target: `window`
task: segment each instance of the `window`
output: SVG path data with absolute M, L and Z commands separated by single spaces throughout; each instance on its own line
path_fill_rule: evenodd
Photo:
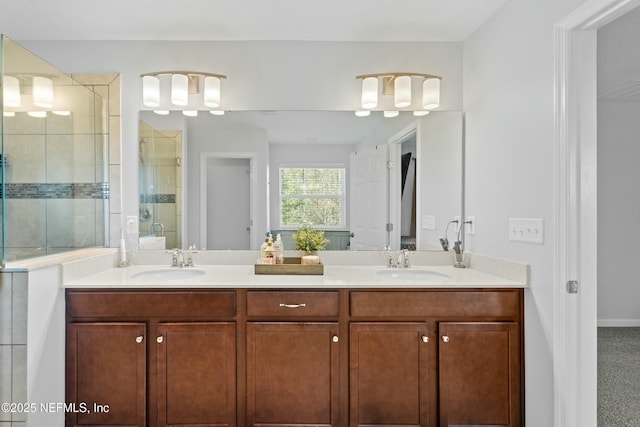
M 279 171 L 280 183 L 280 227 L 285 228 L 296 228 L 302 225 L 308 225 L 320 228 L 344 228 L 346 215 L 345 180 L 346 171 L 344 167 L 280 167 Z

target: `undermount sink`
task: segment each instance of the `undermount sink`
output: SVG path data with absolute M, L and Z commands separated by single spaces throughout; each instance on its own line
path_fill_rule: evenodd
M 157 269 L 144 271 L 133 274 L 131 277 L 137 279 L 149 281 L 170 281 L 194 278 L 205 274 L 204 270 L 189 268 L 166 268 L 162 269 Z
M 421 280 L 441 280 L 451 278 L 448 275 L 428 270 L 415 269 L 411 268 L 403 269 L 388 268 L 388 269 L 376 271 L 378 275 L 395 279 L 420 281 Z

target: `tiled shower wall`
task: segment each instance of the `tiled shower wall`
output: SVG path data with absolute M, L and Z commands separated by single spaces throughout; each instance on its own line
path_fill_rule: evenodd
M 28 274 L 24 272 L 9 272 L 0 270 L 0 404 L 6 402 L 27 402 L 27 320 Z M 103 152 L 108 158 L 108 176 L 110 199 L 107 224 L 110 230 L 109 240 L 114 246 L 118 245 L 121 222 L 120 213 L 121 140 L 120 119 L 120 74 L 80 74 L 72 76 L 76 81 L 91 88 L 108 102 L 108 127 L 100 137 L 105 145 Z M 26 417 L 25 413 L 13 414 L 0 411 L 0 427 L 26 427 Z M 59 186 L 39 187 L 36 191 L 102 192 L 103 188 L 85 188 L 83 183 L 68 189 Z M 59 211 L 59 217 L 51 217 L 52 225 L 60 224 L 61 218 L 65 218 L 75 213 L 65 208 Z M 68 156 L 70 152 L 62 147 L 58 157 Z M 28 236 L 33 230 L 25 229 L 21 232 Z M 51 200 L 51 211 L 55 211 L 55 200 Z M 37 167 L 28 163 L 25 168 Z M 95 161 L 102 161 L 105 157 L 101 157 Z M 20 209 L 16 216 L 20 217 Z
M 153 224 L 162 224 L 162 229 L 166 238 L 166 248 L 177 248 L 182 247 L 181 227 L 182 221 L 181 207 L 182 203 L 182 172 L 181 168 L 182 144 L 182 131 L 155 130 L 141 121 L 141 129 L 145 129 L 145 135 L 141 135 L 141 142 L 140 186 L 141 190 L 140 201 L 140 220 L 139 224 L 140 236 L 160 234 L 160 226 L 154 228 Z
M 72 77 L 102 97 L 106 106 L 95 105 L 103 114 L 96 114 L 96 121 L 72 119 L 68 116 L 49 115 L 46 119 L 35 118 L 22 114 L 5 121 L 5 141 L 7 189 L 5 209 L 5 261 L 34 257 L 81 247 L 106 246 L 119 240 L 111 238 L 115 226 L 116 234 L 120 229 L 120 78 L 118 74 L 79 74 Z
M 79 83 L 93 90 L 107 102 L 107 112 L 106 141 L 107 147 L 105 151 L 108 158 L 109 208 L 107 221 L 109 229 L 105 246 L 110 247 L 115 247 L 119 246 L 120 230 L 122 225 L 121 218 L 121 94 L 121 81 L 120 74 L 71 74 L 72 78 Z
M 14 273 L 0 272 L 0 404 L 8 402 L 27 402 L 27 272 Z M 0 411 L 0 427 L 26 427 L 26 418 L 24 413 L 13 413 Z

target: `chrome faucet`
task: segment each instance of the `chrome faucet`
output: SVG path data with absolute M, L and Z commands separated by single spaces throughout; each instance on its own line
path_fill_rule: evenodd
M 164 237 L 164 226 L 162 223 L 156 222 L 149 227 L 149 234 L 151 235 L 155 235 L 155 231 L 156 227 L 160 227 L 160 237 Z
M 193 244 L 189 246 L 189 252 L 186 254 L 188 255 L 187 257 L 186 266 L 190 267 L 194 267 L 193 254 L 199 253 L 198 252 L 195 244 Z
M 171 266 L 174 267 L 181 267 L 179 268 L 185 267 L 185 260 L 184 255 L 181 249 L 175 249 L 171 252 L 172 254 L 172 262 Z
M 399 252 L 398 257 L 397 267 L 400 268 L 408 268 L 410 267 L 409 256 L 409 252 L 407 249 L 403 249 Z
M 461 247 L 461 241 L 457 240 L 454 244 L 454 267 L 459 268 L 466 268 L 466 266 L 463 261 L 463 250 Z
M 387 257 L 387 268 L 410 268 L 409 254 L 409 250 L 405 249 L 400 250 L 396 255 L 391 251 L 389 246 L 385 246 L 383 249 L 385 254 Z
M 464 261 L 464 257 L 461 238 L 461 233 L 466 225 L 467 224 L 472 224 L 472 221 L 468 220 L 463 222 L 459 228 L 458 231 L 457 241 L 454 242 L 454 267 L 459 268 L 466 268 Z
M 397 267 L 396 260 L 393 253 L 391 250 L 390 246 L 384 246 L 383 251 L 383 252 L 387 257 L 387 268 L 393 268 Z

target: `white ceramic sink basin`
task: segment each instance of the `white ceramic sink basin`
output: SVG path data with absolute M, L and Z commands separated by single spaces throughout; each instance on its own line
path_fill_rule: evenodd
M 139 272 L 132 275 L 131 277 L 137 279 L 156 282 L 161 281 L 170 281 L 188 279 L 200 276 L 205 274 L 204 270 L 189 268 L 166 268 L 162 269 L 156 269 Z
M 378 275 L 394 279 L 418 281 L 425 281 L 441 280 L 451 278 L 448 275 L 428 270 L 416 269 L 412 268 L 402 269 L 391 268 L 377 271 Z

